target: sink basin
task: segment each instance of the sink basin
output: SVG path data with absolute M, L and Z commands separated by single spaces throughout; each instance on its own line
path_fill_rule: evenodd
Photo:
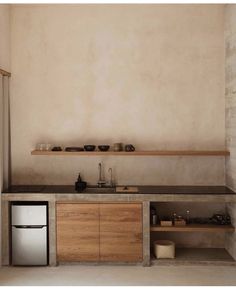
M 84 193 L 114 193 L 115 191 L 115 187 L 104 187 L 100 188 L 95 186 L 93 187 L 94 186 L 90 186 L 86 188 L 83 192 Z
M 81 192 L 84 193 L 92 193 L 96 194 L 103 193 L 108 193 L 106 194 L 113 193 L 123 194 L 137 193 L 135 194 L 139 193 L 137 187 L 126 187 L 122 186 L 110 187 L 99 187 L 95 185 L 91 185 L 86 188 L 86 189 Z

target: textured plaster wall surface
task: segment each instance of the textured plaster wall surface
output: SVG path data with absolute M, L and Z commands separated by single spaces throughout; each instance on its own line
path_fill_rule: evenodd
M 230 151 L 230 156 L 226 160 L 226 184 L 234 190 L 236 190 L 236 5 L 232 4 L 230 5 L 226 5 L 225 12 L 225 66 L 226 70 L 225 75 L 225 86 L 226 108 L 226 143 L 227 147 Z M 236 259 L 236 232 L 227 235 L 226 246 L 231 255 Z M 236 204 L 228 204 L 228 212 L 230 213 L 233 225 L 236 226 Z
M 0 34 L 1 38 L 0 45 L 0 68 L 9 71 L 10 69 L 10 5 L 2 4 L 0 4 Z
M 226 49 L 225 53 L 226 57 L 225 63 L 226 69 L 225 75 L 226 77 L 225 83 L 226 111 L 226 143 L 227 147 L 230 151 L 230 157 L 226 159 L 226 181 L 229 186 L 236 190 L 236 5 L 226 5 L 225 16 L 225 43 Z
M 160 157 L 107 157 L 103 158 L 85 157 L 37 157 L 30 155 L 30 151 L 35 148 L 36 143 L 47 142 L 57 145 L 82 145 L 87 143 L 102 144 L 118 142 L 133 143 L 137 149 L 223 149 L 225 145 L 224 53 L 224 12 L 223 5 L 13 5 L 11 23 L 12 58 L 12 85 L 11 90 L 13 183 L 18 184 L 73 184 L 78 171 L 82 172 L 85 179 L 90 183 L 97 183 L 97 165 L 100 160 L 104 163 L 106 176 L 109 167 L 113 167 L 117 182 L 127 184 L 224 184 L 224 157 Z
M 6 5 L 0 4 L 0 38 L 1 36 L 0 43 L 0 68 L 9 71 L 10 69 L 10 9 L 9 5 Z M 2 125 L 3 117 L 2 119 L 3 113 L 3 92 L 2 90 L 3 86 L 2 77 L 0 74 L 0 195 L 2 190 L 3 182 L 3 148 L 3 123 Z M 0 233 L 1 231 L 1 198 L 0 200 Z M 0 262 L 1 260 L 1 233 L 0 235 Z M 1 266 L 1 261 L 0 264 Z
M 7 5 L 0 4 L 0 34 L 1 38 L 0 43 L 0 68 L 9 71 L 10 69 L 10 7 L 11 6 Z M 2 121 L 3 99 L 3 86 L 2 75 L 0 75 L 0 141 L 0 192 L 2 188 L 2 180 L 3 176 L 2 167 L 2 149 L 3 141 L 2 143 L 3 133 L 2 131 L 3 127 Z

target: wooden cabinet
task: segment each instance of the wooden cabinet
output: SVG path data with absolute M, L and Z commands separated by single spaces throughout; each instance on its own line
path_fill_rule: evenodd
M 142 205 L 129 203 L 123 204 L 112 204 L 101 204 L 100 207 L 100 261 L 128 261 L 137 262 L 142 260 Z
M 56 210 L 57 220 L 57 261 L 99 261 L 99 204 L 67 203 L 59 203 Z
M 57 203 L 57 261 L 104 261 L 137 262 L 142 260 L 142 203 L 107 203 L 102 204 L 64 203 Z

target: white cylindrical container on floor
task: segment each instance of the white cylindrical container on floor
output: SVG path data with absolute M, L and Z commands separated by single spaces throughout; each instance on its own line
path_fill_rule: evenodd
M 158 240 L 154 242 L 154 252 L 157 259 L 164 258 L 175 258 L 175 243 L 171 241 L 167 240 Z

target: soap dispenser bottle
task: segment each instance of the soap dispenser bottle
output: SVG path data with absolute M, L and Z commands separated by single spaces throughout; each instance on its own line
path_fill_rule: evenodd
M 77 180 L 75 183 L 75 190 L 79 192 L 82 192 L 85 188 L 86 190 L 87 183 L 83 181 L 82 180 L 80 173 L 79 174 Z

